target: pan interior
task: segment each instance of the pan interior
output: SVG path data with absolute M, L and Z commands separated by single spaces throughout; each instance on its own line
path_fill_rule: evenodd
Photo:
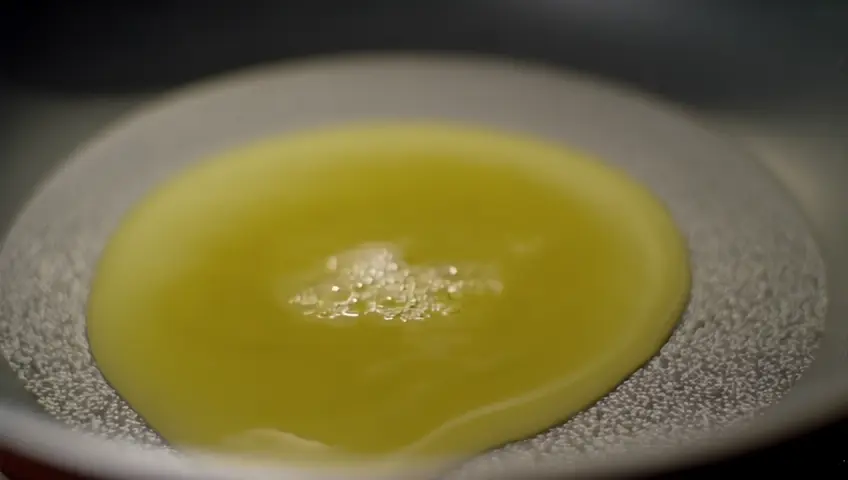
M 649 187 L 668 207 L 687 240 L 692 261 L 692 298 L 678 328 L 657 356 L 598 403 L 559 426 L 526 441 L 517 442 L 469 464 L 460 474 L 509 462 L 572 462 L 585 455 L 616 452 L 638 442 L 675 443 L 757 415 L 784 396 L 811 362 L 824 326 L 825 276 L 821 258 L 804 221 L 786 193 L 747 156 L 664 105 L 590 80 L 530 66 L 519 69 L 496 61 L 430 57 L 355 57 L 264 69 L 181 92 L 134 115 L 85 146 L 48 180 L 19 216 L 0 252 L 0 350 L 47 412 L 69 425 L 154 446 L 164 443 L 107 384 L 92 361 L 85 334 L 85 307 L 94 266 L 108 237 L 127 210 L 151 188 L 200 157 L 262 137 L 350 120 L 428 118 L 473 123 L 525 132 L 580 149 L 619 167 Z

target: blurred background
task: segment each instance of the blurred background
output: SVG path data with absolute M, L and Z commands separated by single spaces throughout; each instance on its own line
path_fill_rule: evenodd
M 364 0 L 258 1 L 218 2 L 153 0 L 137 2 L 0 1 L 0 217 L 4 230 L 37 181 L 80 143 L 108 123 L 164 91 L 209 76 L 254 64 L 349 51 L 436 51 L 471 52 L 535 60 L 599 75 L 647 91 L 681 106 L 715 130 L 723 133 L 760 158 L 800 201 L 816 231 L 847 222 L 830 207 L 845 193 L 845 179 L 825 175 L 826 166 L 848 160 L 848 1 L 643 0 Z M 825 473 L 848 472 L 848 419 L 802 438 L 696 472 L 705 476 L 746 466 L 763 473 L 779 472 L 788 466 L 814 465 Z M 0 382 L 14 389 L 17 383 L 1 365 Z M 828 341 L 848 343 L 848 339 L 828 336 Z M 31 401 L 21 390 L 20 402 Z

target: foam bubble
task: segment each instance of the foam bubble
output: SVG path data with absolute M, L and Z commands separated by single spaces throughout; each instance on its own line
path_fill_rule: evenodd
M 411 265 L 404 261 L 398 248 L 388 245 L 365 245 L 328 258 L 325 263 L 322 278 L 317 284 L 307 287 L 289 298 L 288 303 L 299 307 L 304 315 L 326 319 L 353 318 L 370 314 L 377 315 L 386 320 L 419 321 L 435 316 L 446 316 L 460 311 L 461 299 L 466 295 L 500 294 L 503 286 L 494 267 L 479 265 Z

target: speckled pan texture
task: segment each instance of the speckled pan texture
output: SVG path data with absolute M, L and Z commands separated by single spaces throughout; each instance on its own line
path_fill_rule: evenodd
M 679 327 L 658 355 L 607 397 L 559 427 L 485 456 L 487 467 L 507 462 L 569 461 L 585 453 L 612 452 L 634 442 L 677 442 L 756 415 L 785 395 L 810 363 L 823 330 L 826 303 L 824 266 L 804 221 L 784 191 L 753 161 L 724 140 L 698 127 L 679 112 L 637 95 L 583 77 L 536 67 L 487 60 L 363 56 L 264 68 L 184 90 L 142 110 L 84 146 L 46 182 L 19 216 L 0 253 L 0 348 L 24 383 L 50 414 L 74 426 L 155 446 L 163 443 L 102 379 L 87 349 L 84 308 L 97 255 L 124 212 L 154 185 L 198 158 L 264 136 L 351 120 L 401 118 L 440 118 L 528 132 L 584 150 L 622 168 L 647 184 L 666 202 L 690 243 L 693 273 L 692 299 Z

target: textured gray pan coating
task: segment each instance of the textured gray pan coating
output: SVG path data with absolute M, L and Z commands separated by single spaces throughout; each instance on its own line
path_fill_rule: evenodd
M 507 460 L 535 462 L 578 458 L 577 454 L 609 453 L 632 442 L 683 440 L 723 425 L 752 417 L 782 397 L 810 363 L 823 329 L 826 299 L 824 266 L 803 220 L 783 191 L 753 162 L 720 139 L 647 100 L 582 79 L 545 71 L 487 62 L 424 59 L 373 59 L 361 58 L 262 71 L 202 87 L 154 105 L 88 144 L 46 183 L 17 220 L 0 253 L 0 349 L 25 384 L 49 413 L 73 426 L 150 445 L 163 443 L 102 379 L 88 352 L 83 318 L 88 286 L 99 251 L 124 211 L 155 184 L 199 157 L 255 138 L 311 126 L 363 118 L 420 117 L 469 121 L 531 132 L 591 152 L 624 169 L 651 187 L 667 204 L 690 243 L 693 273 L 692 298 L 680 325 L 658 355 L 607 397 L 562 425 L 532 439 L 515 443 L 486 457 L 485 467 L 497 468 Z

